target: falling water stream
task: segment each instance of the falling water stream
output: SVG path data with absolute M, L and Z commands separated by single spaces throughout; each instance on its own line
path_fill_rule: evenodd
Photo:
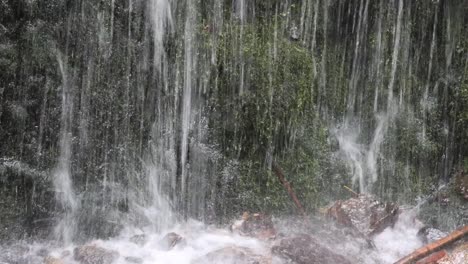
M 62 77 L 62 113 L 60 139 L 60 151 L 58 163 L 53 173 L 53 181 L 57 196 L 56 197 L 57 200 L 63 208 L 64 214 L 57 224 L 56 230 L 56 238 L 63 241 L 68 244 L 71 243 L 75 230 L 76 221 L 75 220 L 77 211 L 79 207 L 79 202 L 74 192 L 70 169 L 71 155 L 71 128 L 73 105 L 72 101 L 73 91 L 71 91 L 71 84 L 69 79 L 67 62 L 63 60 L 62 55 L 58 53 L 57 57 Z
M 253 142 L 269 153 L 279 148 L 270 134 L 265 142 L 242 133 L 238 119 L 242 111 L 252 113 L 263 127 L 268 121 L 274 132 L 282 131 L 280 122 L 272 118 L 277 103 L 275 97 L 291 88 L 287 82 L 275 87 L 275 71 L 280 61 L 283 43 L 291 43 L 296 51 L 306 50 L 311 56 L 311 81 L 305 94 L 314 102 L 315 120 L 321 120 L 330 142 L 337 141 L 332 154 L 346 168 L 341 171 L 355 191 L 407 202 L 404 197 L 390 196 L 391 183 L 409 180 L 411 169 L 418 170 L 419 179 L 441 175 L 447 180 L 457 158 L 455 141 L 456 121 L 451 115 L 455 108 L 447 101 L 457 80 L 453 79 L 456 56 L 466 56 L 458 45 L 466 28 L 465 4 L 461 1 L 428 1 L 419 5 L 405 0 L 363 0 L 353 1 L 303 0 L 273 1 L 263 4 L 245 0 L 222 1 L 218 0 L 113 0 L 95 5 L 82 0 L 64 5 L 65 22 L 56 24 L 57 43 L 43 49 L 55 56 L 54 63 L 60 85 L 52 88 L 53 78 L 47 81 L 40 107 L 38 132 L 37 162 L 52 185 L 54 216 L 46 219 L 55 231 L 41 240 L 25 239 L 6 243 L 0 249 L 0 263 L 42 263 L 41 251 L 61 259 L 66 263 L 77 263 L 70 252 L 78 245 L 89 243 L 120 253 L 115 263 L 128 263 L 128 257 L 134 257 L 143 263 L 190 263 L 212 251 L 232 245 L 249 248 L 259 255 L 269 255 L 272 242 L 238 235 L 221 226 L 216 215 L 235 206 L 226 193 L 241 171 L 236 165 L 250 146 L 235 145 L 236 142 Z M 376 250 L 363 249 L 361 244 L 347 239 L 337 244 L 324 242 L 327 247 L 362 263 L 391 263 L 424 244 L 416 234 L 422 226 L 415 222 L 418 206 L 401 215 L 397 223 L 372 239 Z M 266 41 L 252 37 L 252 28 L 259 25 L 267 27 L 267 61 L 263 62 L 268 76 L 254 76 L 252 50 Z M 268 92 L 255 108 L 236 107 L 247 102 L 262 78 L 268 79 Z M 443 127 L 435 133 L 443 151 L 443 157 L 425 156 L 424 151 L 433 148 L 429 129 L 441 117 Z M 184 236 L 185 244 L 168 251 L 158 249 L 158 242 L 170 231 Z M 275 216 L 277 228 L 290 233 L 308 232 L 291 224 L 296 216 Z M 396 145 L 408 132 L 416 141 L 416 146 L 407 152 L 397 152 Z M 233 138 L 214 141 L 213 118 L 219 118 L 226 132 L 220 137 Z M 297 120 L 290 117 L 287 142 L 291 141 L 303 131 L 293 126 Z M 131 238 L 143 234 L 147 237 L 144 245 L 135 244 Z M 220 104 L 229 110 L 221 113 L 220 106 L 214 104 L 220 94 L 227 94 Z M 228 156 L 220 148 L 226 142 L 233 143 Z M 333 228 L 310 221 L 316 229 Z M 58 111 L 61 117 L 52 124 L 52 116 Z M 271 168 L 271 155 L 262 159 Z M 0 166 L 13 167 L 10 158 Z M 401 164 L 405 166 L 406 175 L 399 175 Z M 281 259 L 274 257 L 271 263 L 283 263 Z M 263 103 L 268 105 L 266 112 L 260 112 Z M 417 20 L 423 9 L 426 17 Z M 400 193 L 414 192 L 408 188 Z

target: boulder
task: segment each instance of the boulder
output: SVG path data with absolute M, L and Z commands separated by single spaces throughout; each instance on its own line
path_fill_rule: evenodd
M 279 245 L 273 246 L 272 251 L 275 254 L 281 257 L 292 261 L 298 264 L 309 264 L 313 263 L 328 264 L 334 264 L 338 263 L 343 264 L 351 264 L 351 262 L 343 256 L 333 252 L 325 247 L 321 245 L 314 239 L 310 236 L 305 234 L 301 234 L 294 237 L 286 238 L 280 241 Z
M 276 238 L 277 233 L 274 227 L 271 217 L 265 214 L 259 213 L 251 214 L 244 212 L 242 219 L 235 222 L 231 227 L 231 231 L 238 233 L 241 235 L 247 236 L 254 237 L 261 240 L 267 240 Z
M 356 197 L 345 200 L 337 200 L 327 211 L 327 215 L 338 223 L 358 231 L 365 236 L 371 237 L 383 231 L 387 227 L 394 225 L 398 218 L 399 212 L 399 208 L 396 204 L 388 202 L 383 202 L 379 201 L 370 195 L 365 195 L 361 194 Z
M 244 247 L 230 246 L 232 247 L 226 247 L 209 253 L 199 258 L 192 262 L 192 264 L 210 264 L 208 263 L 216 264 L 220 263 L 229 264 L 271 264 L 271 258 L 255 254 L 252 250 Z
M 431 243 L 442 238 L 446 237 L 448 234 L 438 229 L 429 227 L 425 226 L 427 227 L 424 227 L 418 231 L 417 235 L 423 242 L 425 244 Z
M 114 261 L 119 257 L 119 253 L 116 251 L 105 249 L 92 244 L 90 245 L 86 245 L 78 247 L 74 249 L 74 259 L 82 264 L 110 264 Z
M 45 257 L 45 258 L 43 263 L 46 264 L 64 264 L 64 261 L 58 258 L 53 257 L 49 256 Z
M 142 245 L 146 244 L 147 240 L 148 240 L 146 235 L 144 234 L 133 235 L 129 240 L 131 240 L 129 241 L 140 246 L 144 246 Z
M 143 259 L 137 257 L 127 256 L 129 257 L 125 257 L 125 261 L 128 263 L 136 264 L 140 264 L 143 263 Z
M 159 249 L 164 250 L 169 250 L 173 249 L 176 245 L 181 245 L 185 244 L 185 239 L 181 236 L 176 233 L 172 232 L 167 234 L 159 241 L 158 245 Z

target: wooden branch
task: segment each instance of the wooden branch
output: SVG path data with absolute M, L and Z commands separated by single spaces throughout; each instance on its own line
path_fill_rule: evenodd
M 304 216 L 306 216 L 306 212 L 305 212 L 304 208 L 297 197 L 289 182 L 285 179 L 284 175 L 280 167 L 275 164 L 277 163 L 273 162 L 272 165 L 272 169 L 273 171 L 277 176 L 279 180 L 285 188 L 295 204 L 300 213 Z
M 408 264 L 413 263 L 425 257 L 434 252 L 436 252 L 463 238 L 468 235 L 468 225 L 467 225 L 459 229 L 458 229 L 447 236 L 434 242 L 427 245 L 418 249 L 409 255 L 399 260 L 394 264 Z
M 353 194 L 354 197 L 359 197 L 359 194 L 357 193 L 349 187 L 345 185 L 344 184 L 343 188 L 350 192 L 352 194 Z

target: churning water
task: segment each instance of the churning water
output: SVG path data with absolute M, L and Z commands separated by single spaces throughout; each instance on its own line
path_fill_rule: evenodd
M 136 260 L 140 263 L 167 263 L 188 264 L 193 263 L 211 252 L 229 247 L 240 247 L 250 249 L 253 254 L 264 256 L 274 264 L 290 263 L 271 255 L 270 249 L 274 242 L 268 241 L 263 241 L 235 234 L 228 230 L 208 226 L 196 221 L 188 221 L 188 222 L 176 225 L 160 233 L 152 233 L 151 228 L 136 228 L 128 227 L 123 230 L 119 236 L 108 240 L 95 240 L 87 243 L 118 253 L 119 257 L 115 259 L 114 263 L 121 264 L 129 263 L 129 259 Z M 328 241 L 322 237 L 322 243 L 328 248 L 345 255 L 357 263 L 392 263 L 421 246 L 422 243 L 416 234 L 421 226 L 414 222 L 414 214 L 403 215 L 393 228 L 388 228 L 374 238 L 375 250 L 371 250 L 365 246 L 364 242 L 359 242 L 350 237 L 340 240 Z M 65 263 L 78 263 L 73 258 L 73 251 L 76 245 L 70 244 L 65 247 L 54 242 L 48 243 L 40 243 L 36 242 L 31 244 L 18 244 L 1 249 L 5 263 L 42 263 L 44 254 L 58 258 L 62 258 Z M 160 242 L 167 232 L 175 232 L 183 237 L 185 241 L 169 251 L 160 247 Z M 277 220 L 279 230 L 290 234 L 299 233 L 304 233 L 304 230 L 291 224 L 298 221 Z M 135 242 L 133 238 L 144 234 L 144 243 Z M 226 258 L 223 262 L 235 264 L 239 260 Z M 329 228 L 334 229 L 329 226 L 314 226 L 313 229 Z

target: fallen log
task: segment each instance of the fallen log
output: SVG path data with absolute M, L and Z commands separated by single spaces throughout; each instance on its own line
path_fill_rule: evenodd
M 442 250 L 435 253 L 433 253 L 426 257 L 416 262 L 416 264 L 431 264 L 438 263 L 436 262 L 447 256 L 447 252 L 444 250 Z
M 284 174 L 279 166 L 278 167 L 274 161 L 272 164 L 272 169 L 273 171 L 277 176 L 279 180 L 285 188 L 287 191 L 289 195 L 295 204 L 300 213 L 304 216 L 306 216 L 306 213 L 304 208 L 300 202 L 290 184 L 285 178 Z
M 468 237 L 468 225 L 456 230 L 447 236 L 434 242 L 427 245 L 418 249 L 409 255 L 394 263 L 397 264 L 407 264 L 414 263 L 419 260 L 427 256 L 432 253 L 439 251 L 457 241 L 465 237 Z

